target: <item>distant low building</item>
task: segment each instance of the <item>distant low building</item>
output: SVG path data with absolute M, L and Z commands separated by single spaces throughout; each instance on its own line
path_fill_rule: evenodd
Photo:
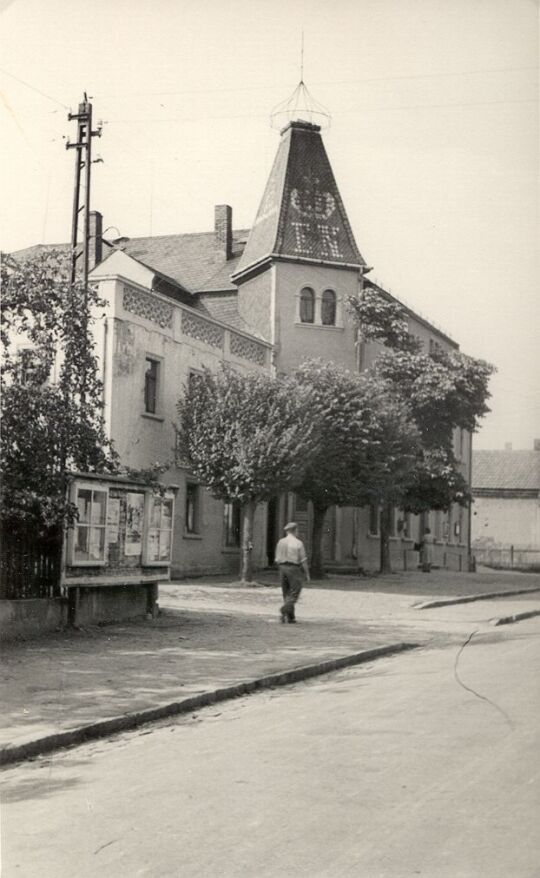
M 533 450 L 513 450 L 508 446 L 503 450 L 473 450 L 472 489 L 474 500 L 472 520 L 472 549 L 478 561 L 498 566 L 530 567 L 540 565 L 540 440 L 535 440 Z

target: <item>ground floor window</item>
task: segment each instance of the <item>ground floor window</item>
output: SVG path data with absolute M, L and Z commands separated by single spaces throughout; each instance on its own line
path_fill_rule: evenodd
M 230 547 L 239 547 L 241 540 L 241 503 L 238 501 L 224 503 L 224 538 L 225 546 Z
M 200 488 L 198 484 L 192 483 L 187 483 L 186 488 L 185 517 L 185 532 L 189 534 L 195 534 L 199 533 L 200 527 Z
M 373 535 L 377 535 L 379 531 L 379 508 L 377 504 L 371 504 L 369 508 L 369 533 Z
M 463 507 L 458 506 L 457 511 L 457 519 L 454 523 L 454 535 L 457 539 L 458 542 L 461 542 L 462 534 L 463 510 Z

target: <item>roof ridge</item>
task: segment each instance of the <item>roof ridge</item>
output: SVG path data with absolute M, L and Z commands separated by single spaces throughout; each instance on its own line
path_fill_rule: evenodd
M 131 242 L 141 240 L 150 240 L 154 241 L 165 238 L 189 237 L 206 236 L 214 236 L 216 232 L 212 229 L 207 231 L 189 232 L 175 232 L 158 235 L 124 236 L 112 240 L 121 240 L 125 239 Z M 232 231 L 233 235 L 244 234 L 249 234 L 250 230 L 249 228 L 244 228 L 240 229 L 233 229 Z

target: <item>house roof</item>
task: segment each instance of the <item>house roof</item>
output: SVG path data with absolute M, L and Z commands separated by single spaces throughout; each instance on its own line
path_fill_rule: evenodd
M 386 300 L 396 303 L 402 310 L 405 314 L 411 317 L 417 322 L 421 324 L 440 338 L 442 338 L 451 346 L 456 349 L 459 349 L 459 345 L 447 334 L 443 330 L 436 326 L 420 314 L 406 305 L 391 293 L 369 278 L 364 278 L 364 286 L 375 290 L 381 294 Z
M 235 269 L 248 233 L 244 231 L 235 231 L 233 235 L 233 257 L 226 261 L 225 252 L 217 247 L 214 232 L 169 235 L 150 237 L 120 239 L 116 244 L 129 255 L 149 266 L 154 267 L 164 274 L 172 278 L 183 287 L 193 292 L 204 290 L 219 291 L 236 290 L 236 286 L 231 282 L 230 276 Z
M 320 133 L 320 127 L 303 121 L 290 122 L 282 133 L 282 137 L 253 227 L 237 268 L 235 279 L 272 256 L 362 267 L 365 263 L 357 247 Z
M 533 450 L 474 450 L 472 461 L 472 489 L 511 490 L 533 490 L 540 491 L 540 452 Z
M 207 313 L 212 317 L 234 328 L 250 334 L 263 340 L 268 341 L 258 331 L 248 324 L 239 313 L 236 293 L 228 295 L 226 293 L 214 294 L 202 294 L 198 298 L 197 305 L 198 309 Z
M 13 251 L 11 255 L 16 259 L 20 259 L 24 260 L 36 257 L 41 253 L 45 251 L 57 250 L 61 252 L 68 252 L 70 248 L 70 244 L 64 243 L 59 244 L 37 244 L 15 251 Z

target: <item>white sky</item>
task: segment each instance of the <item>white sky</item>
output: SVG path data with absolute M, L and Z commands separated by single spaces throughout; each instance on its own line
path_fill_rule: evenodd
M 538 276 L 538 5 L 533 0 L 88 0 L 0 0 L 0 92 L 3 140 L 1 249 L 70 240 L 74 152 L 65 152 L 63 136 L 75 137 L 75 123 L 67 122 L 65 106 L 75 109 L 85 88 L 93 100 L 95 118 L 105 120 L 102 140 L 93 143 L 104 164 L 94 165 L 92 203 L 121 234 L 131 236 L 210 230 L 216 202 L 233 205 L 235 228 L 250 227 L 279 141 L 268 120 L 272 106 L 288 97 L 298 82 L 301 32 L 305 34 L 304 78 L 313 95 L 332 112 L 332 127 L 325 135 L 326 147 L 362 254 L 374 269 L 370 275 L 454 337 L 465 351 L 495 363 L 499 371 L 492 383 L 492 409 L 475 441 L 476 448 L 529 447 L 540 435 L 540 319 Z M 49 97 L 39 94 L 12 77 L 20 78 Z

